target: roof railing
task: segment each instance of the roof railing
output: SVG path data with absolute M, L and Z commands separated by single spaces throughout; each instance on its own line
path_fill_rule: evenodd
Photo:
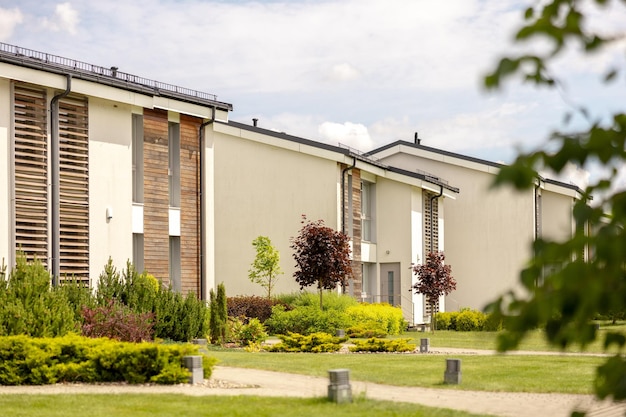
M 117 67 L 112 67 L 108 68 L 50 54 L 37 51 L 0 42 L 0 55 L 9 56 L 33 63 L 40 63 L 54 67 L 67 69 L 75 72 L 93 75 L 113 78 L 117 80 L 150 88 L 158 92 L 163 91 L 209 101 L 217 101 L 216 95 L 177 86 L 145 78 L 119 71 Z

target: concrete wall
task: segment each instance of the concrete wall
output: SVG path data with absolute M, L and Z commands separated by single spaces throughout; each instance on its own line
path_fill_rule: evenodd
M 90 232 L 90 276 L 93 284 L 97 284 L 97 279 L 109 257 L 113 259 L 114 264 L 120 269 L 124 267 L 127 260 L 132 260 L 132 214 L 132 164 L 131 157 L 132 121 L 130 105 L 91 97 L 89 101 L 89 152 L 90 176 L 89 180 Z M 107 208 L 112 209 L 113 217 L 107 222 L 106 215 Z
M 265 144 L 252 138 L 243 138 L 240 129 L 216 124 L 214 131 L 207 131 L 207 146 L 213 154 L 214 224 L 214 243 L 208 242 L 214 249 L 214 284 L 225 282 L 228 295 L 254 294 L 265 295 L 265 289 L 249 281 L 248 271 L 256 253 L 251 242 L 260 235 L 268 236 L 281 255 L 281 267 L 284 272 L 277 281 L 274 293 L 296 292 L 299 288 L 292 276 L 295 264 L 290 247 L 290 238 L 296 236 L 301 226 L 301 215 L 305 214 L 309 220 L 323 219 L 327 226 L 337 229 L 338 196 L 337 192 L 340 173 L 336 161 L 299 152 L 298 147 L 289 149 Z M 212 287 L 210 270 L 208 287 Z
M 551 191 L 548 187 L 541 190 L 542 207 L 541 232 L 541 237 L 545 239 L 556 240 L 564 240 L 572 237 L 574 230 L 574 224 L 572 212 L 575 199 L 571 196 L 562 194 Z
M 532 190 L 520 193 L 506 189 L 500 189 L 493 191 L 489 189 L 496 170 L 481 164 L 467 163 L 456 165 L 440 155 L 434 155 L 431 160 L 427 155 L 412 155 L 404 153 L 397 153 L 383 157 L 383 162 L 410 170 L 416 169 L 428 172 L 446 180 L 461 190 L 455 201 L 445 200 L 445 229 L 444 233 L 446 260 L 452 268 L 453 275 L 457 282 L 457 289 L 446 298 L 446 310 L 453 311 L 465 307 L 480 309 L 499 295 L 517 285 L 519 271 L 531 254 L 530 245 L 534 236 L 534 207 Z

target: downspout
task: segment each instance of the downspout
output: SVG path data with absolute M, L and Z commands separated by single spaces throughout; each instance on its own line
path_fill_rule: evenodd
M 434 228 L 434 223 L 433 219 L 434 215 L 433 200 L 437 199 L 443 195 L 443 186 L 440 185 L 440 191 L 438 195 L 434 195 L 430 197 L 430 253 L 434 253 L 433 247 L 434 245 L 434 233 L 433 226 Z
M 341 201 L 342 224 L 342 233 L 346 234 L 345 222 L 346 218 L 345 207 L 345 202 L 346 198 L 345 193 L 345 176 L 347 172 L 352 169 L 356 166 L 356 157 L 353 156 L 353 162 L 351 166 L 347 167 L 342 170 L 341 178 L 342 180 L 341 187 L 342 203 Z
M 52 249 L 52 272 L 53 286 L 59 285 L 60 269 L 60 149 L 59 126 L 59 100 L 67 96 L 71 90 L 71 74 L 66 74 L 66 90 L 62 93 L 55 95 L 51 101 L 51 175 L 51 227 Z
M 215 121 L 215 115 L 216 111 L 215 107 L 212 107 L 212 112 L 211 119 L 201 124 L 199 130 L 199 182 L 198 197 L 200 204 L 199 222 L 200 226 L 199 249 L 200 287 L 200 299 L 206 301 L 205 293 L 206 291 L 206 284 L 205 261 L 204 255 L 205 245 L 206 226 L 205 222 L 206 210 L 204 198 L 204 185 L 205 171 L 204 150 L 205 138 L 204 131 L 205 127 L 211 124 Z

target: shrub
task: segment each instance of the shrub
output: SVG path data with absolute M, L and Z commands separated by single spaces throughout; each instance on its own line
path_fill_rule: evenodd
M 209 324 L 210 340 L 212 344 L 223 343 L 227 340 L 228 325 L 227 302 L 226 298 L 225 287 L 223 283 L 219 283 L 217 289 L 217 294 L 211 288 L 210 295 L 210 319 Z
M 0 385 L 47 384 L 62 382 L 98 382 L 159 383 L 170 384 L 187 382 L 189 374 L 183 363 L 183 356 L 199 354 L 199 346 L 187 344 L 181 345 L 160 345 L 149 343 L 138 344 L 121 342 L 103 338 L 91 339 L 70 334 L 59 338 L 30 338 L 26 336 L 0 337 Z M 210 377 L 216 359 L 203 356 L 203 364 L 206 379 Z
M 244 346 L 248 346 L 260 344 L 262 342 L 268 337 L 264 326 L 258 319 L 254 318 L 250 319 L 247 323 L 238 318 L 229 317 L 229 341 Z
M 255 318 L 264 323 L 271 315 L 272 311 L 272 306 L 277 302 L 257 296 L 238 296 L 236 297 L 231 297 L 227 298 L 227 302 L 228 316 L 248 319 Z
M 65 293 L 57 287 L 50 288 L 51 276 L 40 261 L 28 262 L 23 254 L 18 254 L 15 267 L 7 280 L 6 273 L 0 274 L 0 335 L 7 335 L 25 334 L 39 337 L 64 335 L 79 328 L 74 309 L 71 305 Z
M 469 310 L 462 310 L 458 315 L 456 321 L 456 331 L 479 331 L 483 329 L 485 318 L 485 314 L 481 312 L 477 311 L 473 311 L 468 309 Z
M 350 338 L 383 338 L 387 336 L 386 331 L 379 329 L 375 329 L 369 328 L 363 324 L 359 324 L 346 329 L 346 335 Z
M 456 330 L 456 317 L 458 316 L 458 312 L 439 312 L 435 314 L 435 328 L 438 330 Z
M 310 352 L 314 353 L 329 352 L 336 352 L 341 348 L 341 344 L 347 341 L 348 337 L 339 338 L 323 332 L 318 332 L 308 335 L 303 335 L 294 333 L 290 333 L 287 335 L 280 335 L 281 342 L 271 346 L 267 349 L 271 352 Z
M 83 307 L 83 314 L 82 335 L 89 337 L 106 337 L 120 341 L 131 342 L 151 341 L 153 334 L 153 324 L 154 315 L 151 313 L 135 313 L 129 308 L 111 299 L 108 305 L 93 308 Z
M 412 339 L 398 339 L 388 340 L 373 338 L 371 338 L 365 341 L 354 341 L 355 345 L 350 347 L 350 352 L 406 352 L 415 350 L 415 345 L 407 343 Z
M 277 305 L 272 308 L 272 316 L 264 323 L 271 334 L 286 334 L 290 332 L 302 334 L 306 335 L 319 332 L 331 334 L 335 334 L 338 329 L 346 329 L 352 326 L 352 322 L 348 316 L 343 312 L 336 310 L 320 310 L 318 306 L 307 306 L 299 307 L 287 312 L 283 306 Z
M 325 291 L 323 299 L 323 310 L 330 310 L 345 311 L 348 307 L 358 305 L 358 302 L 351 296 L 343 294 L 339 294 L 335 291 Z M 301 292 L 289 303 L 293 308 L 302 307 L 317 307 L 319 310 L 319 294 L 308 292 Z
M 369 304 L 363 303 L 350 306 L 346 309 L 346 313 L 350 321 L 358 325 L 370 330 L 374 333 L 381 334 L 397 335 L 402 333 L 406 327 L 406 324 L 401 309 L 385 303 Z

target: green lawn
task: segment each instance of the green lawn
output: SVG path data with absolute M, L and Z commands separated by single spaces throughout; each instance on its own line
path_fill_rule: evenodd
M 65 417 L 70 415 L 96 417 L 187 417 L 216 416 L 243 417 L 268 417 L 272 416 L 289 417 L 314 416 L 351 417 L 364 416 L 387 417 L 475 417 L 480 415 L 443 409 L 430 408 L 411 404 L 376 401 L 356 398 L 352 404 L 333 404 L 322 398 L 307 399 L 291 398 L 268 398 L 241 396 L 214 396 L 198 397 L 174 395 L 138 395 L 134 394 L 114 395 L 82 395 L 0 395 L 0 407 L 3 416 L 22 417 Z
M 498 332 L 467 332 L 445 331 L 436 331 L 434 332 L 406 332 L 402 335 L 393 337 L 411 338 L 413 343 L 419 346 L 420 338 L 429 338 L 430 342 L 431 350 L 436 350 L 437 347 L 444 347 L 474 349 L 496 350 L 497 345 L 496 343 Z M 543 331 L 538 330 L 528 332 L 525 338 L 516 350 L 537 351 L 549 351 L 556 352 L 560 350 L 559 348 L 548 344 Z M 587 346 L 583 349 L 579 346 L 573 346 L 567 349 L 567 352 L 578 353 L 582 352 L 591 353 L 604 353 L 603 342 L 605 333 L 611 330 L 626 333 L 626 325 L 621 324 L 616 326 L 606 325 L 602 325 L 598 334 L 599 338 L 591 344 Z
M 470 355 L 397 354 L 333 354 L 246 352 L 241 350 L 223 349 L 211 349 L 210 355 L 219 359 L 218 365 L 254 368 L 327 377 L 328 369 L 349 368 L 351 379 L 392 385 L 471 390 L 522 392 L 552 392 L 582 394 L 591 394 L 592 381 L 596 367 L 603 361 L 601 357 L 567 356 Z M 447 386 L 442 384 L 445 367 L 445 358 L 460 358 L 462 362 L 462 384 L 458 386 Z

